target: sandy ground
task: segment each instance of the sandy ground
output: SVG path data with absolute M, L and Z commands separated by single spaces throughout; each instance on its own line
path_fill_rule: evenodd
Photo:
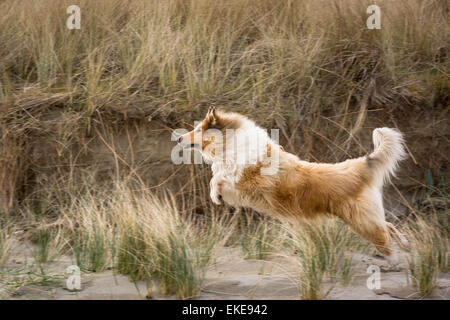
M 299 295 L 296 280 L 298 269 L 293 261 L 286 257 L 274 257 L 267 261 L 242 259 L 239 249 L 234 248 L 225 248 L 221 253 L 216 262 L 207 273 L 204 288 L 199 299 L 299 299 Z M 6 291 L 4 284 L 6 277 L 0 275 L 0 298 L 5 299 L 116 299 L 146 299 L 147 285 L 143 280 L 136 283 L 130 282 L 127 276 L 116 274 L 111 269 L 100 273 L 81 273 L 81 290 L 77 292 L 71 292 L 66 287 L 66 279 L 62 275 L 68 266 L 73 265 L 71 256 L 63 256 L 54 262 L 48 263 L 43 266 L 44 273 L 48 275 L 57 274 L 61 275 L 54 283 L 44 285 L 28 284 L 12 292 Z M 355 274 L 350 284 L 345 286 L 339 282 L 335 283 L 325 282 L 324 291 L 330 291 L 325 299 L 422 299 L 407 282 L 404 257 L 401 257 L 399 267 L 391 268 L 384 258 L 357 254 L 353 257 Z M 25 270 L 27 266 L 32 265 L 33 248 L 22 244 L 15 248 L 15 253 L 7 267 L 8 270 Z M 450 299 L 450 274 L 441 274 L 434 293 L 425 299 Z M 366 283 L 370 274 L 366 272 L 369 265 L 377 265 L 381 271 L 380 276 L 381 284 L 380 289 L 368 289 Z M 152 299 L 176 299 L 176 296 L 164 296 L 158 293 L 157 288 L 152 288 Z

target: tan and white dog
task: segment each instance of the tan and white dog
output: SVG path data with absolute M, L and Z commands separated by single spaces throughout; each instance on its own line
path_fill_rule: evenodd
M 333 216 L 341 219 L 350 226 L 352 230 L 371 242 L 382 255 L 390 256 L 392 251 L 391 239 L 395 239 L 403 250 L 407 250 L 407 241 L 392 224 L 386 221 L 382 198 L 382 189 L 384 184 L 394 173 L 399 161 L 405 156 L 402 133 L 386 127 L 373 130 L 373 142 L 376 149 L 369 155 L 333 164 L 302 161 L 296 156 L 285 151 L 268 136 L 267 132 L 246 117 L 236 113 L 224 112 L 211 107 L 204 120 L 193 130 L 179 137 L 177 141 L 184 148 L 193 148 L 200 151 L 204 159 L 212 164 L 213 177 L 210 183 L 211 190 L 210 195 L 214 203 L 220 204 L 222 200 L 235 207 L 249 207 L 259 212 L 286 219 L 313 218 L 321 216 Z

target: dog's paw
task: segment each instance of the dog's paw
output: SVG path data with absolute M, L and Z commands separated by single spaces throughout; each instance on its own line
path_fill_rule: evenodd
M 216 197 L 211 197 L 211 198 L 214 204 L 215 203 L 217 205 L 221 205 L 222 203 L 221 201 L 222 197 L 220 195 Z
M 219 194 L 215 192 L 211 192 L 210 195 L 211 199 L 215 204 L 220 205 L 222 204 L 222 196 Z

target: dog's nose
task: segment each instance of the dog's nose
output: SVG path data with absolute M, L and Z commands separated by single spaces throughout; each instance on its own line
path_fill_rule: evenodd
M 182 139 L 181 135 L 177 140 L 177 143 L 181 143 Z

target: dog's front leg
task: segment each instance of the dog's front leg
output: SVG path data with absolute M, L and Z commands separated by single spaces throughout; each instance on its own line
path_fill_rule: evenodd
M 222 198 L 220 192 L 221 192 L 221 188 L 223 184 L 223 183 L 220 178 L 216 177 L 218 176 L 213 176 L 213 177 L 210 181 L 210 196 L 212 200 L 215 204 L 220 205 L 221 203 Z

